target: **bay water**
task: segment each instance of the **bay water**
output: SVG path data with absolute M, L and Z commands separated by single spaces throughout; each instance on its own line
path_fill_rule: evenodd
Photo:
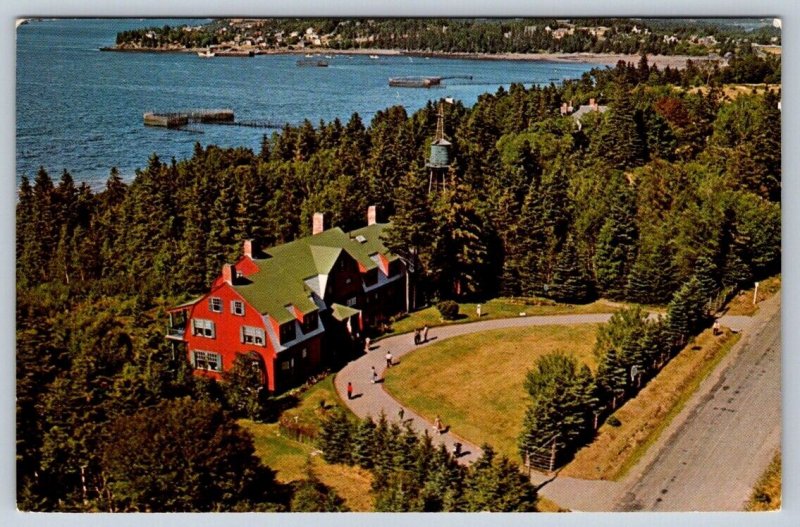
M 258 151 L 263 134 L 274 132 L 270 129 L 192 124 L 188 132 L 143 126 L 144 111 L 172 111 L 195 108 L 231 108 L 239 120 L 298 124 L 308 118 L 313 124 L 338 118 L 344 123 L 357 111 L 366 125 L 378 110 L 402 104 L 410 114 L 432 100 L 450 96 L 471 107 L 480 95 L 514 83 L 543 84 L 579 77 L 595 65 L 587 64 L 494 60 L 474 60 L 397 56 L 337 55 L 314 57 L 328 62 L 329 67 L 297 67 L 301 55 L 262 55 L 251 58 L 201 58 L 192 53 L 140 53 L 102 52 L 99 48 L 113 45 L 118 31 L 149 26 L 201 24 L 206 20 L 100 19 L 58 19 L 33 21 L 17 28 L 16 161 L 17 181 L 23 175 L 33 178 L 40 165 L 56 180 L 64 168 L 70 171 L 76 181 L 87 181 L 93 188 L 101 187 L 113 165 L 129 180 L 154 152 L 164 161 L 191 157 L 195 142 L 231 147 L 244 146 Z M 427 89 L 389 87 L 387 78 L 397 76 L 473 77 L 445 79 L 442 87 Z

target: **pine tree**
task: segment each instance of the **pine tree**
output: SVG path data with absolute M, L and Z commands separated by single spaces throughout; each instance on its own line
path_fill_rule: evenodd
M 492 448 L 486 444 L 482 445 L 483 455 L 470 468 L 466 477 L 464 497 L 467 512 L 536 512 L 536 491 L 528 478 L 520 472 L 519 467 L 512 463 L 504 456 L 496 459 Z
M 645 148 L 645 142 L 641 134 L 637 113 L 630 87 L 625 84 L 617 85 L 615 97 L 611 102 L 609 111 L 599 135 L 593 143 L 593 152 L 596 157 L 605 159 L 617 168 L 624 169 L 640 165 L 644 160 Z
M 547 291 L 548 296 L 558 301 L 582 303 L 587 301 L 593 293 L 593 285 L 584 265 L 580 260 L 574 243 L 570 236 L 565 244 L 557 258 L 552 278 Z
M 624 295 L 625 285 L 630 271 L 634 261 L 638 235 L 635 216 L 636 212 L 635 195 L 622 176 L 616 178 L 612 184 L 612 203 L 609 213 L 598 234 L 595 247 L 594 264 L 595 274 L 598 287 L 601 293 L 611 298 L 620 298 Z
M 354 464 L 365 469 L 370 469 L 374 466 L 376 455 L 376 426 L 370 417 L 366 417 L 360 422 L 355 431 L 353 438 L 353 450 L 352 455 Z
M 330 463 L 337 463 L 352 464 L 352 459 L 353 437 L 354 433 L 353 426 L 348 417 L 341 408 L 336 407 L 329 411 L 323 420 L 321 426 L 318 440 L 319 446 L 323 453 L 323 458 Z
M 702 295 L 701 285 L 695 276 L 688 280 L 675 294 L 668 307 L 667 318 L 669 331 L 674 345 L 678 348 L 682 347 L 695 332 L 706 322 L 707 314 L 705 310 L 706 300 Z
M 482 292 L 485 288 L 488 267 L 487 256 L 488 249 L 484 240 L 483 227 L 483 220 L 477 212 L 477 204 L 469 187 L 461 185 L 454 189 L 443 191 L 434 205 L 434 219 L 436 226 L 431 263 L 428 270 L 437 280 L 440 292 L 443 297 L 460 296 Z

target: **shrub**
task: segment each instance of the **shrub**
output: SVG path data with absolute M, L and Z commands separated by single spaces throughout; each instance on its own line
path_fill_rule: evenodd
M 458 317 L 459 311 L 459 305 L 455 301 L 449 300 L 438 302 L 436 306 L 441 315 L 444 320 L 454 320 Z

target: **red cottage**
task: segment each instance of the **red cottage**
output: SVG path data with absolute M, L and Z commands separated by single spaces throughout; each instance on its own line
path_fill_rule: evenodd
M 323 214 L 314 214 L 313 235 L 258 253 L 251 239 L 244 242 L 243 255 L 235 264 L 226 264 L 208 294 L 170 310 L 169 339 L 185 343 L 188 358 L 196 374 L 218 378 L 223 371 L 232 368 L 238 354 L 247 357 L 260 372 L 264 386 L 275 393 L 302 381 L 328 364 L 335 362 L 337 353 L 349 352 L 358 335 L 368 326 L 373 326 L 404 309 L 406 271 L 402 261 L 385 248 L 379 237 L 388 224 L 376 222 L 374 207 L 369 207 L 367 227 L 347 233 L 338 228 L 323 230 Z

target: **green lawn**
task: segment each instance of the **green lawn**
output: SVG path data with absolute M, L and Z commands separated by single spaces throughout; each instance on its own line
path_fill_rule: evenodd
M 574 356 L 594 369 L 595 359 L 592 352 L 598 324 L 588 324 L 573 326 L 547 326 L 503 329 L 453 338 L 418 350 L 404 357 L 399 366 L 388 371 L 385 383 L 386 389 L 401 402 L 432 421 L 438 413 L 454 433 L 478 445 L 487 441 L 499 452 L 517 460 L 518 456 L 516 445 L 528 399 L 523 384 L 527 371 L 533 367 L 536 358 L 555 351 L 560 351 Z
M 518 317 L 522 313 L 529 315 L 549 315 L 591 313 L 611 313 L 621 309 L 624 305 L 600 299 L 592 303 L 583 305 L 559 304 L 547 299 L 529 298 L 496 298 L 481 304 L 481 320 Z M 400 334 L 409 332 L 426 325 L 430 327 L 458 323 L 473 322 L 478 320 L 476 303 L 460 303 L 460 313 L 463 317 L 454 321 L 444 321 L 435 306 L 430 307 L 417 311 L 394 322 L 390 330 L 386 335 Z
M 253 435 L 256 454 L 264 463 L 274 470 L 279 481 L 286 483 L 305 477 L 305 467 L 307 460 L 311 459 L 316 473 L 324 483 L 335 489 L 353 511 L 372 511 L 371 478 L 370 472 L 354 467 L 327 464 L 317 455 L 312 454 L 316 448 L 311 444 L 302 443 L 281 435 L 277 423 L 259 423 L 245 419 L 238 422 Z M 332 374 L 301 395 L 298 405 L 285 411 L 283 416 L 296 417 L 303 423 L 316 423 L 320 414 L 320 403 L 324 402 L 329 408 L 333 403 L 342 406 L 333 386 Z

